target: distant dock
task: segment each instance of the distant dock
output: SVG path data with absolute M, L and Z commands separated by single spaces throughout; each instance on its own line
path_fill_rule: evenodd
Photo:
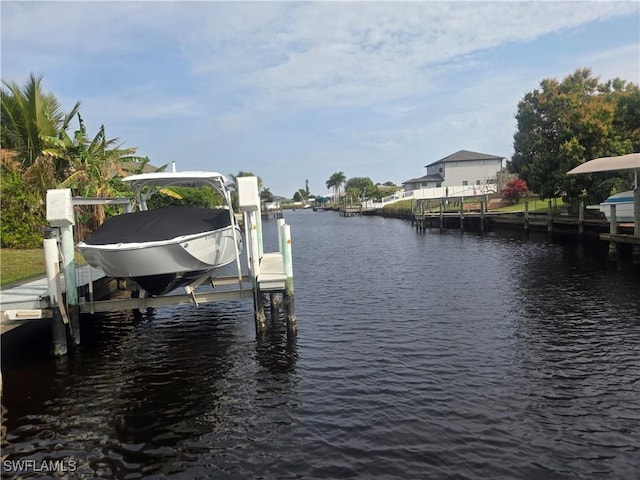
M 633 222 L 621 223 L 616 221 L 615 210 L 609 221 L 603 218 L 585 218 L 585 209 L 580 207 L 578 216 L 571 216 L 567 213 L 554 211 L 550 200 L 546 212 L 530 212 L 526 201 L 524 207 L 524 212 L 492 212 L 486 210 L 486 203 L 482 202 L 475 204 L 473 209 L 465 207 L 465 203 L 461 201 L 457 204 L 458 212 L 445 211 L 443 202 L 441 202 L 438 211 L 419 204 L 414 208 L 411 217 L 412 226 L 421 231 L 434 228 L 442 230 L 454 228 L 463 231 L 477 231 L 481 233 L 498 228 L 519 229 L 527 231 L 540 231 L 555 235 L 596 238 L 609 242 L 609 255 L 612 260 L 616 259 L 619 247 L 631 247 L 633 264 L 640 264 L 640 229 Z

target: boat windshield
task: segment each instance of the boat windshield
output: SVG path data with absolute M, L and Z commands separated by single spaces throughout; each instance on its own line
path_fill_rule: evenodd
M 229 182 L 225 176 L 216 172 L 158 172 L 130 176 L 123 179 L 123 181 L 129 183 L 134 195 L 136 204 L 140 210 L 147 210 L 146 202 L 149 198 L 163 189 L 171 186 L 194 187 L 199 187 L 208 186 L 212 187 L 220 193 L 226 205 L 230 207 L 231 203 L 229 192 L 226 186 Z

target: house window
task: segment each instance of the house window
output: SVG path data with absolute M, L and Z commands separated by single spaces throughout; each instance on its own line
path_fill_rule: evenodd
M 441 173 L 442 173 L 443 169 L 442 167 L 439 167 L 438 172 Z
M 437 188 L 440 188 L 442 186 L 441 182 L 437 182 L 436 185 Z
M 481 181 L 480 180 L 476 180 L 476 185 L 481 185 Z
M 467 180 L 463 180 L 462 183 L 463 186 L 468 186 L 468 182 Z

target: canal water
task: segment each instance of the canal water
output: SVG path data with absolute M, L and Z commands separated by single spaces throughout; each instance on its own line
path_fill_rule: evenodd
M 376 479 L 640 479 L 640 274 L 636 269 L 607 262 L 606 244 L 559 243 L 544 236 L 494 232 L 483 237 L 458 231 L 417 233 L 406 221 L 376 217 L 343 218 L 333 212 L 289 211 L 284 214 L 292 229 L 298 336 L 289 339 L 284 323 L 276 318 L 269 333 L 255 337 L 251 301 L 165 308 L 142 318 L 122 314 L 83 319 L 83 346 L 67 358 L 54 359 L 40 352 L 39 337 L 4 361 L 2 478 L 21 477 L 109 478 L 332 479 L 353 478 Z M 266 251 L 274 249 L 275 221 L 265 222 Z

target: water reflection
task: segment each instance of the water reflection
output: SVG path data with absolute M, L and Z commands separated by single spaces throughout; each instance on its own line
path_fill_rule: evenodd
M 256 337 L 251 301 L 159 309 L 152 317 L 113 316 L 83 326 L 83 347 L 67 359 L 34 358 L 5 371 L 5 399 L 8 430 L 4 453 L 13 459 L 76 458 L 85 477 L 174 478 L 333 478 L 337 476 L 381 478 L 635 478 L 640 470 L 637 429 L 640 418 L 640 277 L 637 271 L 611 266 L 603 249 L 557 242 L 544 236 L 491 233 L 482 237 L 460 232 L 415 232 L 408 223 L 387 219 L 359 217 L 346 219 L 330 213 L 295 212 L 287 220 L 293 227 L 298 337 L 289 336 L 281 312 L 269 319 L 270 329 Z

